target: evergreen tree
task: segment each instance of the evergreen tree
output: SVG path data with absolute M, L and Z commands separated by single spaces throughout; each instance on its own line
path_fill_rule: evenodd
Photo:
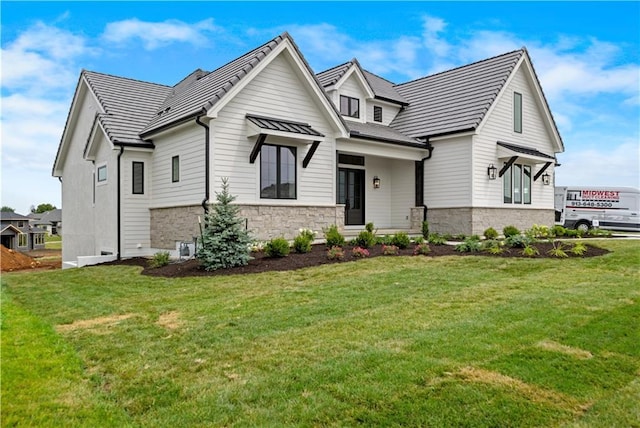
M 201 264 L 207 271 L 246 265 L 250 259 L 250 247 L 251 239 L 244 226 L 244 221 L 238 217 L 239 208 L 231 203 L 236 199 L 229 192 L 228 178 L 222 178 L 222 191 L 216 194 L 217 203 L 213 204 L 205 219 L 205 224 L 201 239 L 201 244 L 196 255 Z

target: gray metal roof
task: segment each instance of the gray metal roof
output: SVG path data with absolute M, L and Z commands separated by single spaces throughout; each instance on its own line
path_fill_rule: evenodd
M 372 123 L 348 122 L 351 137 L 356 138 L 372 139 L 378 141 L 405 145 L 422 148 L 426 148 L 425 143 L 413 138 L 407 136 L 401 132 L 384 125 Z
M 394 89 L 395 84 L 362 68 L 356 58 L 350 61 L 319 73 L 316 76 L 322 85 L 325 88 L 338 82 L 347 71 L 353 66 L 358 67 L 361 71 L 370 87 L 374 93 L 375 97 L 384 100 L 397 103 L 405 106 L 409 102 Z
M 395 86 L 396 90 L 410 102 L 409 106 L 398 114 L 390 126 L 412 137 L 424 137 L 458 132 L 475 129 L 480 123 L 519 60 L 526 53 L 525 48 L 413 81 Z
M 260 128 L 270 130 L 285 132 L 313 136 L 324 137 L 324 135 L 311 127 L 309 124 L 287 120 L 283 120 L 279 119 L 247 114 L 246 118 L 251 122 Z
M 41 218 L 32 223 L 36 225 L 47 224 L 62 222 L 62 209 L 54 209 L 43 214 Z
M 6 211 L 0 211 L 0 220 L 5 221 L 11 221 L 15 220 L 20 221 L 30 221 L 29 217 L 22 215 L 18 213 Z
M 82 73 L 106 113 L 98 115 L 98 119 L 113 143 L 139 144 L 143 142 L 138 135 L 140 131 L 151 119 L 156 110 L 164 101 L 172 89 L 168 86 L 83 70 Z
M 197 79 L 178 93 L 172 95 L 155 114 L 147 126 L 141 129 L 141 135 L 145 135 L 186 118 L 194 117 L 202 111 L 210 109 L 263 59 L 278 46 L 281 41 L 290 37 L 286 32 L 272 40 L 232 61 L 212 72 Z
M 537 157 L 546 158 L 551 160 L 555 160 L 555 157 L 544 153 L 534 148 L 527 147 L 498 141 L 497 144 L 510 150 L 514 152 Z

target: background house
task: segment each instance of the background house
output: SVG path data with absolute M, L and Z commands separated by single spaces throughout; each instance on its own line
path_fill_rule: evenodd
M 355 59 L 315 75 L 290 36 L 285 33 L 213 71 L 196 70 L 172 87 L 87 71 L 81 73 L 52 173 L 62 179 L 65 230 L 63 261 L 86 255 L 146 256 L 160 249 L 174 249 L 198 236 L 204 214 L 224 176 L 229 178 L 230 189 L 253 236 L 259 240 L 279 236 L 291 238 L 303 227 L 319 230 L 332 224 L 356 231 L 371 221 L 379 228 L 418 232 L 425 218 L 436 232 L 476 234 L 491 226 L 498 229 L 510 223 L 522 229 L 537 224 L 554 224 L 553 177 L 555 154 L 563 150 L 562 142 L 525 48 L 407 83 L 395 84 L 363 69 Z
M 33 219 L 31 224 L 39 228 L 47 231 L 48 235 L 55 235 L 62 236 L 62 209 L 53 209 L 55 210 L 48 211 L 39 215 L 39 218 Z
M 11 212 L 0 212 L 0 220 L 1 244 L 9 249 L 21 251 L 27 251 L 45 248 L 45 230 L 39 228 L 33 227 L 29 224 L 29 217 L 19 214 Z

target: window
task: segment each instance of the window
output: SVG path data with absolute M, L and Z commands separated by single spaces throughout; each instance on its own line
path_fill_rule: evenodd
M 514 120 L 514 132 L 518 133 L 522 133 L 522 94 L 514 92 L 514 102 L 513 106 Z
M 365 166 L 365 159 L 363 156 L 359 156 L 346 154 L 339 154 L 338 157 L 338 163 L 341 164 L 346 164 L 360 166 Z
M 261 190 L 260 197 L 271 199 L 296 199 L 296 148 L 284 146 L 263 145 L 261 149 Z
M 27 247 L 28 243 L 28 235 L 24 233 L 20 233 L 19 235 L 18 233 L 18 246 L 21 247 Z
M 359 99 L 340 95 L 340 114 L 350 117 L 359 118 Z
M 382 122 L 383 118 L 382 117 L 382 107 L 376 106 L 374 106 L 373 111 L 374 121 L 377 122 Z
M 503 176 L 503 185 L 504 203 L 525 204 L 531 204 L 531 165 L 512 164 Z
M 25 227 L 24 221 L 17 221 L 17 226 L 18 228 L 22 228 Z
M 107 180 L 107 166 L 105 165 L 101 165 L 103 166 L 98 167 L 97 172 L 97 181 L 99 182 L 103 182 Z
M 40 233 L 38 234 L 34 234 L 34 245 L 44 245 L 45 243 L 44 234 Z
M 173 156 L 172 159 L 172 182 L 179 182 L 180 178 L 179 165 L 179 156 Z
M 140 162 L 132 161 L 132 170 L 133 174 L 132 181 L 132 194 L 144 194 L 144 163 Z

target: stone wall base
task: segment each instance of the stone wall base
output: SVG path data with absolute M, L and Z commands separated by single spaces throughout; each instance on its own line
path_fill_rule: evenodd
M 442 208 L 428 209 L 427 219 L 430 231 L 445 234 L 482 235 L 487 228 L 492 227 L 500 234 L 505 226 L 512 225 L 521 230 L 530 229 L 534 224 L 552 226 L 554 225 L 555 214 L 553 209 L 493 208 L 479 208 L 463 207 L 461 208 Z
M 322 230 L 333 224 L 337 225 L 340 231 L 344 229 L 344 205 L 333 206 L 261 205 L 238 205 L 240 209 L 240 217 L 243 218 L 252 238 L 256 240 L 268 240 L 272 238 L 282 236 L 290 241 L 299 233 L 299 229 L 304 228 L 311 229 L 318 232 L 318 237 L 322 238 Z M 153 248 L 175 250 L 177 241 L 192 241 L 194 236 L 199 238 L 200 232 L 198 221 L 199 216 L 204 227 L 204 215 L 202 207 L 198 205 L 190 206 L 151 209 L 151 244 Z

